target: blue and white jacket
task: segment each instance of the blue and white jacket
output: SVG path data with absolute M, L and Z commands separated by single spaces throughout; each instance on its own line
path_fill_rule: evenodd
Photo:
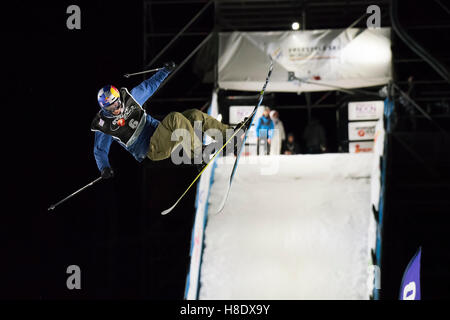
M 262 132 L 263 133 L 264 131 L 263 137 L 266 137 L 270 139 L 272 138 L 274 128 L 274 124 L 271 118 L 269 117 L 267 118 L 263 116 L 261 116 L 258 120 L 256 128 L 256 134 L 259 139 Z
M 121 145 L 134 156 L 137 161 L 142 162 L 146 157 L 149 147 L 150 139 L 160 122 L 146 113 L 146 122 L 142 131 L 134 143 L 128 147 Z M 142 106 L 154 93 L 169 74 L 170 73 L 167 69 L 162 69 L 155 74 L 150 78 L 144 81 L 132 89 L 130 93 L 137 102 Z M 110 167 L 108 156 L 113 137 L 100 131 L 95 131 L 94 152 L 94 156 L 99 170 L 101 171 L 105 168 Z M 101 112 L 108 117 L 113 116 L 108 111 L 102 110 Z

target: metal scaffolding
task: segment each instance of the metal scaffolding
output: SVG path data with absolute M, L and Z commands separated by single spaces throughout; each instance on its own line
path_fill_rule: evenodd
M 333 0 L 278 0 L 274 1 L 262 0 L 171 0 L 167 1 L 157 0 L 148 0 L 143 3 L 144 27 L 143 64 L 145 68 L 153 67 L 157 63 L 172 59 L 174 47 L 182 47 L 175 52 L 179 55 L 179 67 L 176 73 L 194 58 L 218 32 L 235 31 L 265 31 L 290 30 L 292 22 L 299 21 L 301 29 L 346 28 L 365 12 L 367 6 L 375 4 L 379 6 L 382 13 L 381 26 L 391 26 L 391 18 L 389 14 L 391 0 L 372 1 L 368 0 L 355 1 Z M 415 91 L 420 94 L 417 98 L 423 101 L 434 101 L 449 100 L 447 83 L 433 71 L 429 72 L 430 66 L 407 47 L 393 31 L 392 39 L 393 45 L 393 66 L 396 82 L 405 84 L 408 77 L 405 73 L 414 70 L 425 70 L 414 77 Z M 449 19 L 443 18 L 435 21 L 424 18 L 415 24 L 405 23 L 403 28 L 414 36 L 417 34 L 419 40 L 428 38 L 438 30 L 443 32 L 450 27 Z M 215 83 L 207 85 L 186 81 L 192 86 L 183 92 L 178 92 L 178 96 L 169 98 L 179 101 L 183 98 L 205 100 Z M 174 12 L 174 16 L 179 17 L 182 11 L 184 18 L 183 23 L 161 24 L 159 18 L 163 12 L 166 17 L 168 12 Z M 450 57 L 447 52 L 438 52 L 436 59 L 448 64 Z M 446 14 L 445 6 L 440 1 L 434 0 L 435 8 L 430 4 L 431 7 Z M 364 19 L 353 26 L 362 28 L 366 28 Z M 169 97 L 158 97 L 160 102 Z M 183 73 L 192 72 L 185 67 Z M 202 82 L 196 77 L 195 81 Z M 426 86 L 426 90 L 420 89 Z

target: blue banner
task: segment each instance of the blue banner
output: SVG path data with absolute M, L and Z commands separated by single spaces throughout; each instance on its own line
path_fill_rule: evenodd
M 401 287 L 399 300 L 421 300 L 420 281 L 420 270 L 421 250 L 420 246 L 417 252 L 408 265 L 403 276 Z

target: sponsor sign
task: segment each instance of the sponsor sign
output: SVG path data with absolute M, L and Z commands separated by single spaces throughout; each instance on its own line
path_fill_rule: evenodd
M 362 153 L 373 152 L 374 146 L 374 142 L 350 142 L 349 145 L 349 152 L 352 153 Z
M 366 122 L 349 122 L 348 125 L 348 138 L 350 141 L 367 140 L 373 140 L 375 137 L 376 130 L 376 126 L 377 122 L 373 121 L 369 122 L 368 121 Z
M 361 120 L 377 120 L 382 118 L 383 114 L 384 106 L 384 102 L 380 100 L 381 101 L 369 101 L 349 102 L 348 107 L 348 121 Z

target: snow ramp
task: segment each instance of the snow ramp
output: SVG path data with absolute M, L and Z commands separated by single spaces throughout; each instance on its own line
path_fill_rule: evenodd
M 376 227 L 371 210 L 371 175 L 373 154 L 341 154 L 241 157 L 229 196 L 223 211 L 217 214 L 217 209 L 224 197 L 232 166 L 231 158 L 218 158 L 209 181 L 209 188 L 206 197 L 202 253 L 200 259 L 196 294 L 198 299 L 369 299 L 373 289 L 373 271 L 370 252 L 374 247 Z

